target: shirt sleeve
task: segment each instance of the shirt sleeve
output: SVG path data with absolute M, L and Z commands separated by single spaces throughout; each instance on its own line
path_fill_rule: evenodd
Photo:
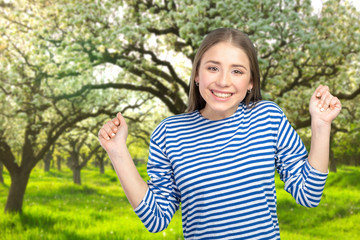
M 296 132 L 292 127 L 284 114 L 283 115 L 279 127 L 277 138 L 275 164 L 281 180 L 285 182 L 285 190 L 293 196 L 298 204 L 307 207 L 316 207 L 319 203 L 321 199 L 328 173 L 323 173 L 313 168 L 308 161 L 308 154 L 306 149 L 298 134 Z
M 173 170 L 171 164 L 164 151 L 164 147 L 163 140 L 157 141 L 152 137 L 149 149 L 149 157 L 147 167 L 148 176 L 152 179 L 148 181 L 148 190 L 138 207 L 134 210 L 145 226 L 150 232 L 158 232 L 166 229 L 175 212 L 176 212 L 179 207 L 180 201 L 180 193 L 175 183 Z

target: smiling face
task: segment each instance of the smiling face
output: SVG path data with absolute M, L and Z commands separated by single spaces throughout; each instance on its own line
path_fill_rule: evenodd
M 229 42 L 221 42 L 216 44 L 207 50 L 202 57 L 200 63 L 195 81 L 199 83 L 199 90 L 202 97 L 206 102 L 205 108 L 200 111 L 203 116 L 211 120 L 216 120 L 223 119 L 232 115 L 238 107 L 239 103 L 243 101 L 246 95 L 248 90 L 253 88 L 253 85 L 251 81 L 251 73 L 249 59 L 243 50 L 233 45 Z

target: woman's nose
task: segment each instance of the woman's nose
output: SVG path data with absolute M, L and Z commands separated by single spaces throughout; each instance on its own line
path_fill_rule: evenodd
M 224 74 L 221 74 L 218 78 L 216 82 L 217 85 L 221 87 L 225 87 L 229 86 L 231 82 L 231 78 L 230 74 L 226 73 L 222 73 Z

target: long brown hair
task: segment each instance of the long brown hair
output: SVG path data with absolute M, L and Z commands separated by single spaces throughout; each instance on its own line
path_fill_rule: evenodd
M 200 64 L 202 57 L 206 51 L 216 44 L 222 42 L 229 42 L 235 46 L 243 50 L 247 56 L 249 60 L 250 65 L 251 75 L 250 81 L 253 83 L 253 87 L 250 93 L 248 92 L 245 97 L 243 101 L 249 107 L 250 102 L 256 103 L 258 101 L 262 99 L 260 89 L 260 75 L 257 57 L 257 54 L 252 42 L 246 34 L 238 30 L 229 28 L 219 28 L 209 33 L 206 37 L 202 42 L 196 54 L 194 59 L 190 81 L 190 88 L 188 105 L 187 112 L 191 112 L 195 110 L 200 110 L 204 108 L 206 104 L 205 100 L 201 96 L 198 88 L 195 83 L 195 78 L 198 74 Z

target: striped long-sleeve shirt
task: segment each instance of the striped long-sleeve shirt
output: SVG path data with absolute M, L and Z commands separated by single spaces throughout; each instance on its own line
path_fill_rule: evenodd
M 299 136 L 291 126 L 283 112 L 275 103 L 268 101 L 261 101 L 253 108 L 247 108 L 245 104 L 241 103 L 233 115 L 225 119 L 213 121 L 206 119 L 197 111 L 169 117 L 161 122 L 152 134 L 151 139 L 147 170 L 151 179 L 148 183 L 149 188 L 135 212 L 149 231 L 156 232 L 164 230 L 181 203 L 183 232 L 185 239 L 280 239 L 279 227 L 276 208 L 277 204 L 274 178 L 275 168 L 279 173 L 281 180 L 285 182 L 285 190 L 291 194 L 299 204 L 308 207 L 314 207 L 319 204 L 327 175 L 316 170 L 310 165 L 307 159 L 307 151 Z

